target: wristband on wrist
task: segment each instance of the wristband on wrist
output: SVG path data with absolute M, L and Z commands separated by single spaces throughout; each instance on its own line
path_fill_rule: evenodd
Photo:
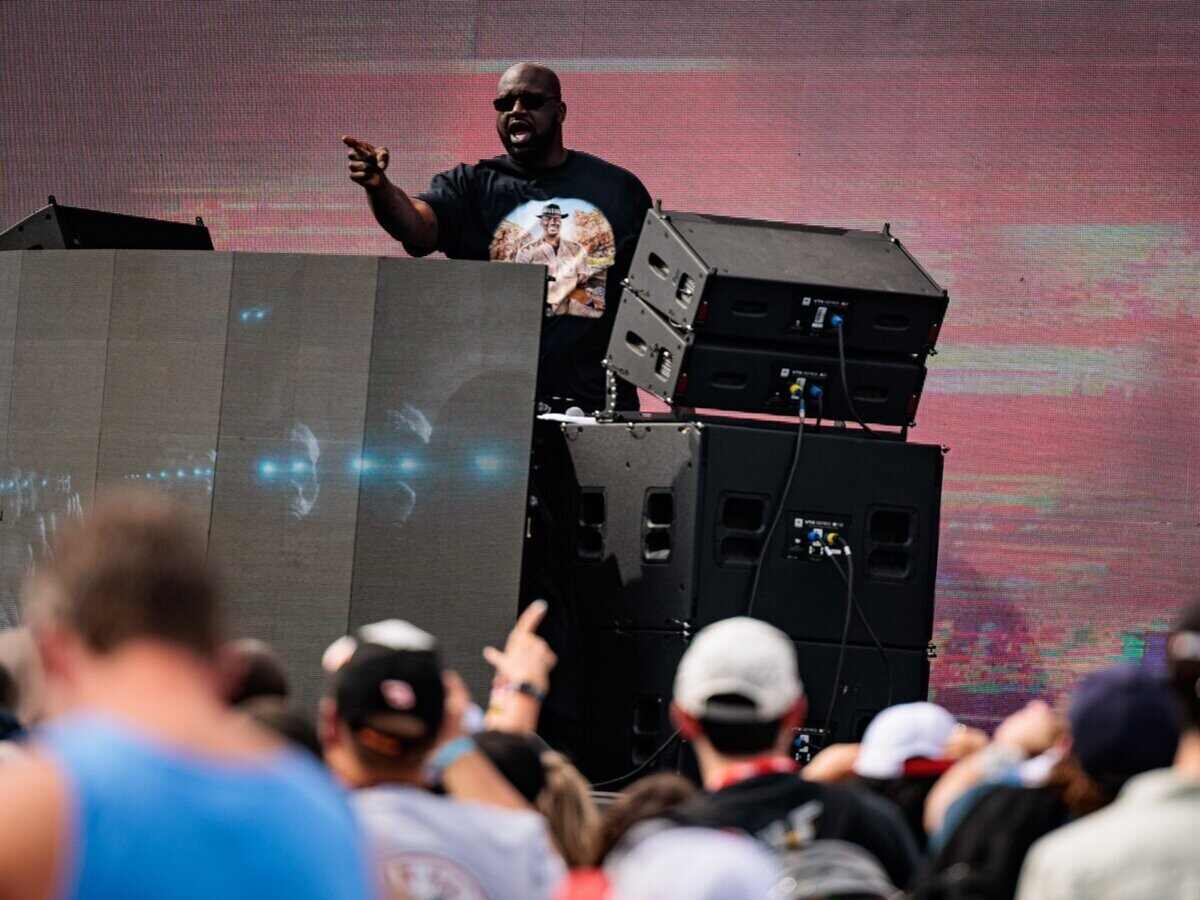
M 529 680 L 514 684 L 510 683 L 494 687 L 492 693 L 493 700 L 499 695 L 514 693 L 522 694 L 531 698 L 539 703 L 544 702 L 547 693 Z M 493 706 L 498 705 L 493 702 Z
M 544 702 L 547 692 L 539 688 L 530 681 L 524 681 L 512 687 L 515 692 L 531 697 L 539 703 Z
M 474 751 L 477 747 L 472 737 L 464 735 L 456 738 L 441 746 L 435 753 L 429 763 L 429 768 L 439 777 L 455 762 L 464 755 Z

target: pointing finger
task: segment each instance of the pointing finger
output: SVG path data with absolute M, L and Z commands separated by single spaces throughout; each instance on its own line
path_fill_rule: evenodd
M 374 156 L 375 148 L 368 143 L 360 140 L 349 135 L 343 135 L 342 140 L 348 146 L 359 152 L 368 156 Z
M 525 609 L 518 619 L 513 629 L 513 633 L 534 633 L 546 615 L 549 605 L 543 600 L 536 600 Z

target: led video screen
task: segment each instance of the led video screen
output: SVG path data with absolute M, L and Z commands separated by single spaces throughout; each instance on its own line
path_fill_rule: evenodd
M 533 409 L 534 367 L 545 284 L 542 267 L 281 254 L 121 251 L 28 251 L 0 255 L 0 377 L 10 383 L 3 458 L 0 605 L 6 626 L 20 623 L 18 596 L 22 576 L 45 553 L 56 529 L 91 505 L 97 489 L 130 484 L 153 486 L 189 504 L 207 527 L 210 551 L 223 565 L 233 633 L 265 638 L 283 653 L 308 701 L 321 689 L 321 650 L 350 627 L 398 616 L 454 638 L 443 649 L 479 693 L 488 682 L 479 647 L 502 638 L 515 615 Z M 484 297 L 504 316 L 480 316 Z

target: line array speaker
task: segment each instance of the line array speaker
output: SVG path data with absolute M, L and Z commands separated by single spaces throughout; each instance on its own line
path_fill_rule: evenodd
M 60 205 L 50 195 L 48 205 L 0 234 L 0 250 L 73 249 L 105 249 L 212 250 L 213 246 L 208 229 L 198 216 L 194 224 L 154 219 Z
M 628 287 L 677 328 L 707 336 L 829 350 L 836 337 L 829 320 L 835 313 L 842 317 L 847 352 L 924 356 L 935 344 L 949 302 L 946 294 L 888 230 L 879 232 L 775 222 L 650 209 L 628 275 Z

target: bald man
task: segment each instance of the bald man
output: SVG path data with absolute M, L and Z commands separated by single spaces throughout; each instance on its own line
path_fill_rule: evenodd
M 492 104 L 496 112 L 496 130 L 505 153 L 472 165 L 461 164 L 434 177 L 428 190 L 412 197 L 387 179 L 388 150 L 346 135 L 350 179 L 364 188 L 371 209 L 380 225 L 416 257 L 439 251 L 451 258 L 546 264 L 551 280 L 545 303 L 538 376 L 538 399 L 560 411 L 574 404 L 588 411 L 604 406 L 604 373 L 600 363 L 606 351 L 622 280 L 626 274 L 651 197 L 635 175 L 600 158 L 564 146 L 563 127 L 568 111 L 557 74 L 543 66 L 520 62 L 502 75 Z M 636 393 L 631 385 L 619 382 L 618 402 L 621 409 L 636 409 Z

